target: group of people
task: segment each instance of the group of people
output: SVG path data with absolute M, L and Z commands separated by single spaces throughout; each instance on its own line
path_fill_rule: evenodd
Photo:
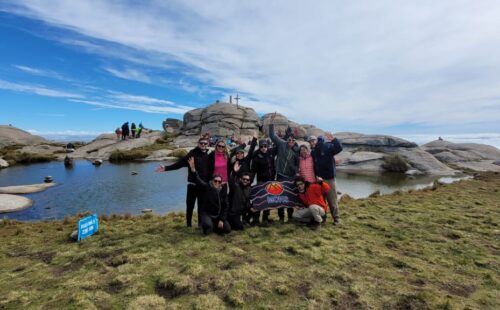
M 117 127 L 115 131 L 118 140 L 125 140 L 129 138 L 140 138 L 141 134 L 144 129 L 144 128 L 141 122 L 137 127 L 135 123 L 132 123 L 129 128 L 129 122 L 125 122 L 121 127 Z
M 257 149 L 257 137 L 252 137 L 247 155 L 245 151 L 247 144 L 239 145 L 229 151 L 225 138 L 217 140 L 214 151 L 208 153 L 209 137 L 203 135 L 198 141 L 198 145 L 177 162 L 167 166 L 161 165 L 154 171 L 159 172 L 171 171 L 185 167 L 189 167 L 186 203 L 186 216 L 187 226 L 191 228 L 193 212 L 196 201 L 198 202 L 198 223 L 205 235 L 213 231 L 220 233 L 228 233 L 232 230 L 243 230 L 245 225 L 255 225 L 260 222 L 261 212 L 252 208 L 250 195 L 253 182 L 256 178 L 257 185 L 270 181 L 293 181 L 296 187 L 298 195 L 304 206 L 294 211 L 294 208 L 286 208 L 289 222 L 292 219 L 308 223 L 314 228 L 324 221 L 329 209 L 335 225 L 339 223 L 339 219 L 335 181 L 336 160 L 334 156 L 342 151 L 342 145 L 333 135 L 327 134 L 323 137 L 309 136 L 309 146 L 305 145 L 299 146 L 293 134 L 284 139 L 279 137 L 274 131 L 274 114 L 269 127 L 269 136 L 274 146 L 265 139 L 259 140 Z M 262 211 L 262 223 L 269 223 L 270 210 Z M 278 208 L 278 215 L 280 222 L 285 222 L 285 208 Z

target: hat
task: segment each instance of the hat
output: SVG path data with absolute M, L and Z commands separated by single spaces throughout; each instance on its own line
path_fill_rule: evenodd
M 240 152 L 245 153 L 245 151 L 244 147 L 240 146 L 238 146 L 235 150 L 234 154 L 235 152 L 235 154 Z
M 262 139 L 260 140 L 259 141 L 259 146 L 266 145 L 268 145 L 268 141 L 266 139 Z
M 313 140 L 317 140 L 317 137 L 312 135 L 308 137 L 307 141 L 309 141 L 309 142 Z

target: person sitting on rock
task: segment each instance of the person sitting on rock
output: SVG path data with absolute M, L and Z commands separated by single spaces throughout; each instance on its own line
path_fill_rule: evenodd
M 317 228 L 319 224 L 323 222 L 323 218 L 328 210 L 327 204 L 324 199 L 324 195 L 330 190 L 330 186 L 319 177 L 317 179 L 317 183 L 311 183 L 307 181 L 302 177 L 298 176 L 295 180 L 295 184 L 299 193 L 299 198 L 305 206 L 305 208 L 295 210 L 293 217 L 297 221 L 309 223 L 313 229 Z
M 188 154 L 175 163 L 167 166 L 161 165 L 154 170 L 157 172 L 163 172 L 175 170 L 189 166 L 188 161 L 189 158 L 193 158 L 198 177 L 207 183 L 210 179 L 209 166 L 209 159 L 207 149 L 208 145 L 208 141 L 202 138 L 198 139 L 198 146 L 190 151 Z M 203 188 L 197 184 L 195 175 L 189 169 L 187 182 L 188 181 L 186 197 L 186 217 L 187 227 L 192 227 L 192 217 L 196 201 L 198 203 L 198 224 L 200 227 L 201 223 L 200 211 L 203 189 Z
M 239 173 L 242 167 L 239 162 L 235 162 L 233 172 L 229 181 L 230 189 L 230 207 L 228 219 L 231 228 L 235 230 L 244 230 L 243 222 L 248 222 L 249 218 L 248 215 L 253 213 L 251 209 L 251 203 L 250 199 L 251 189 L 251 176 L 249 172 L 245 172 Z M 256 224 L 256 221 L 252 222 L 252 226 Z
M 210 181 L 206 182 L 201 178 L 196 169 L 194 158 L 190 157 L 188 161 L 191 173 L 195 174 L 196 182 L 203 190 L 203 193 L 201 213 L 201 227 L 204 235 L 208 235 L 212 231 L 223 234 L 227 234 L 231 232 L 231 227 L 227 219 L 229 207 L 227 189 L 222 186 L 222 178 L 218 175 L 214 175 Z

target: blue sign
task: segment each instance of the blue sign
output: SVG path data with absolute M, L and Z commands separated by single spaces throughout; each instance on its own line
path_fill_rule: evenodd
M 97 214 L 93 214 L 93 215 L 88 216 L 81 219 L 78 223 L 78 241 L 82 240 L 98 231 L 98 227 L 99 227 Z

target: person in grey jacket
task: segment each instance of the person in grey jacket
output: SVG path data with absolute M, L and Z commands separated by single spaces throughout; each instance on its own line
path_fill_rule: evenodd
M 275 161 L 276 177 L 276 181 L 293 181 L 298 173 L 299 149 L 294 137 L 290 135 L 285 141 L 276 135 L 273 124 L 276 114 L 275 112 L 271 117 L 269 128 L 269 135 L 276 148 L 277 153 Z M 278 208 L 278 215 L 280 219 L 280 222 L 284 222 L 284 208 Z M 293 213 L 293 208 L 287 208 L 288 219 L 291 220 Z

